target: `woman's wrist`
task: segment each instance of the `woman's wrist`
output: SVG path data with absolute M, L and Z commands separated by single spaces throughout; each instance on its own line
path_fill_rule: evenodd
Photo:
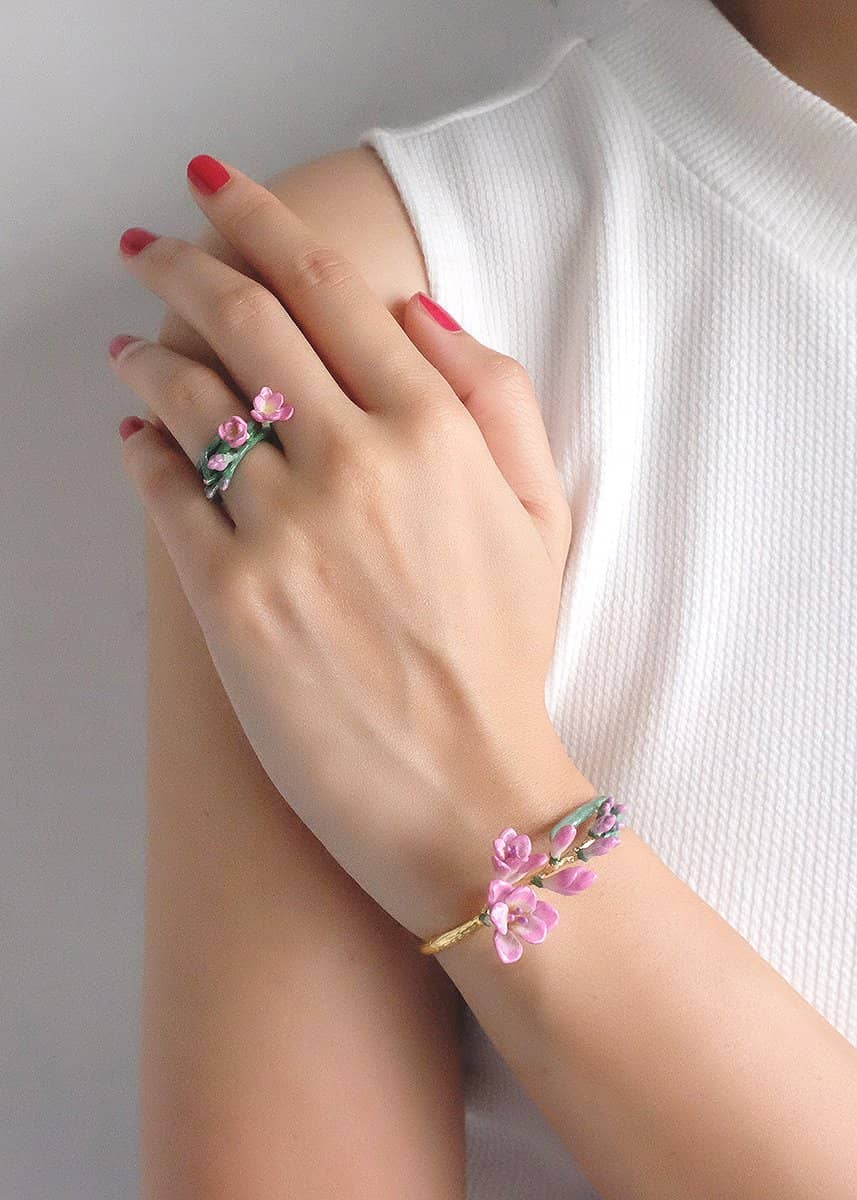
M 489 883 L 497 874 L 492 865 L 493 841 L 508 827 L 531 837 L 534 851 L 548 852 L 548 831 L 565 815 L 596 795 L 596 789 L 575 766 L 545 712 L 544 721 L 532 732 L 509 743 L 498 764 L 486 769 L 483 759 L 463 753 L 461 777 L 464 781 L 450 818 L 439 833 L 436 843 L 426 848 L 423 869 L 429 872 L 429 902 L 419 905 L 422 911 L 415 913 L 409 927 L 423 941 L 473 918 L 486 904 Z

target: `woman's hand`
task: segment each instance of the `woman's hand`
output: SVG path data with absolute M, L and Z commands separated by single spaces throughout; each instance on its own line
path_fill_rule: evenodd
M 123 443 L 124 464 L 167 548 L 233 707 L 263 767 L 286 800 L 346 870 L 393 916 L 421 937 L 467 915 L 440 884 L 462 879 L 458 845 L 490 853 L 489 837 L 527 813 L 510 810 L 549 773 L 554 792 L 546 817 L 563 805 L 556 792 L 579 781 L 544 708 L 544 684 L 553 649 L 561 585 L 570 540 L 570 515 L 529 378 L 519 363 L 435 322 L 412 296 L 402 329 L 356 271 L 264 187 L 227 165 L 218 191 L 190 190 L 209 220 L 265 281 L 256 283 L 188 241 L 123 235 L 123 263 L 202 335 L 235 381 L 235 392 L 213 371 L 152 341 L 132 340 L 112 360 L 119 376 L 147 403 L 173 437 L 149 423 Z M 248 416 L 252 399 L 265 384 L 283 393 L 295 416 L 272 424 L 280 445 L 261 442 L 242 459 L 219 508 L 206 498 L 195 463 L 228 416 Z M 311 919 L 312 898 L 300 896 L 295 912 Z

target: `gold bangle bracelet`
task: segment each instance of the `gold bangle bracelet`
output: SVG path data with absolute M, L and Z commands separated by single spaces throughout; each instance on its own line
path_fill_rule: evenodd
M 549 837 L 552 842 L 563 827 L 569 825 L 579 826 L 581 822 L 589 821 L 584 833 L 578 829 L 571 844 L 566 847 L 559 856 L 550 855 L 546 864 L 513 881 L 516 888 L 533 884 L 537 887 L 543 886 L 542 881 L 557 873 L 577 861 L 586 862 L 594 853 L 599 854 L 619 843 L 616 835 L 622 822 L 618 821 L 613 829 L 593 835 L 591 831 L 602 819 L 601 807 L 606 800 L 612 802 L 613 796 L 597 796 L 561 819 L 550 830 Z M 421 953 L 429 955 L 435 954 L 459 942 L 482 926 L 491 926 L 490 905 L 486 904 L 478 913 L 464 922 L 423 942 L 419 948 Z M 601 845 L 595 850 L 591 849 L 600 841 Z M 624 811 L 625 806 L 621 805 L 616 811 Z

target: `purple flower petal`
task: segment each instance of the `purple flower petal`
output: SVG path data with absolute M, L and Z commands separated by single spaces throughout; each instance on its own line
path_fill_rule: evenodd
M 611 812 L 603 814 L 590 830 L 591 835 L 599 835 L 608 831 L 616 825 L 617 817 Z
M 509 848 L 513 857 L 521 859 L 526 858 L 531 852 L 532 847 L 531 840 L 527 834 L 520 834 L 510 841 Z
M 493 904 L 499 901 L 507 899 L 509 893 L 513 890 L 513 886 L 504 880 L 495 878 L 489 883 L 487 898 L 489 904 Z
M 539 917 L 545 925 L 548 931 L 556 925 L 559 919 L 559 912 L 553 905 L 543 900 L 539 900 L 534 911 L 533 915 Z
M 583 866 L 571 866 L 560 871 L 551 876 L 545 877 L 543 886 L 548 889 L 564 895 L 575 895 L 593 884 L 597 877 L 596 873 Z
M 546 923 L 534 912 L 515 919 L 513 923 L 514 933 L 523 941 L 535 944 L 540 944 L 545 940 L 548 930 Z
M 601 855 L 605 854 L 614 847 L 621 844 L 618 836 L 610 836 L 612 837 L 599 838 L 594 841 L 591 846 L 587 847 L 587 850 L 590 855 Z
M 505 899 L 509 906 L 510 910 L 516 910 L 528 913 L 534 910 L 537 902 L 537 898 L 534 888 L 528 885 L 514 887 L 508 894 Z
M 520 959 L 523 952 L 523 945 L 511 931 L 505 934 L 497 930 L 494 934 L 494 945 L 500 959 L 505 963 L 512 963 Z
M 509 915 L 509 908 L 507 904 L 501 900 L 492 905 L 489 911 L 489 915 L 492 923 L 501 933 L 506 934 L 508 929 Z
M 556 835 L 551 841 L 552 850 L 555 857 L 561 857 L 563 851 L 567 849 L 571 844 L 577 832 L 577 827 L 574 825 L 565 825 L 558 831 Z

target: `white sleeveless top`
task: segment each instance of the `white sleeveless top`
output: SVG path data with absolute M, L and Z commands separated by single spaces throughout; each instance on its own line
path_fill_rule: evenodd
M 523 362 L 533 378 L 573 512 L 574 529 L 546 698 L 550 715 L 573 759 L 596 789 L 627 802 L 633 829 L 853 1044 L 857 1039 L 857 122 L 777 71 L 708 0 L 649 0 L 598 37 L 564 41 L 525 86 L 409 128 L 371 128 L 359 140 L 376 148 L 402 196 L 423 251 L 432 295 L 474 336 Z M 535 1191 L 569 1200 L 597 1196 L 467 1009 L 467 1147 L 469 1200 L 521 1200 Z

